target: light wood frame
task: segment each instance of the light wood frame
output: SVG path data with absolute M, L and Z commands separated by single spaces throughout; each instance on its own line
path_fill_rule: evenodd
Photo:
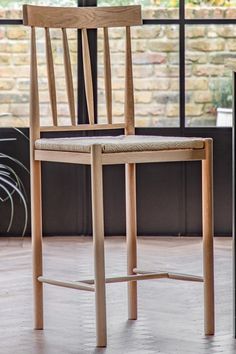
M 213 252 L 213 194 L 212 139 L 204 139 L 204 147 L 200 149 L 192 149 L 132 152 L 126 153 L 103 153 L 100 145 L 93 145 L 90 153 L 83 153 L 39 150 L 35 149 L 35 140 L 40 138 L 41 132 L 48 131 L 66 131 L 112 129 L 124 128 L 125 134 L 135 134 L 131 42 L 130 26 L 138 25 L 142 23 L 140 6 L 93 8 L 59 8 L 23 5 L 24 24 L 31 27 L 31 52 L 30 144 L 31 166 L 32 241 L 33 263 L 34 307 L 35 329 L 43 329 L 43 283 L 94 292 L 96 301 L 96 314 L 97 346 L 104 348 L 107 344 L 105 283 L 128 282 L 128 317 L 133 320 L 137 318 L 137 281 L 141 280 L 166 278 L 187 281 L 204 282 L 205 335 L 214 335 L 214 275 Z M 136 208 L 136 163 L 183 161 L 202 161 L 202 211 L 203 233 L 203 277 L 163 271 L 148 271 L 137 269 L 137 231 Z M 82 280 L 73 282 L 46 278 L 43 274 L 42 259 L 42 213 L 41 190 L 41 164 L 45 161 L 91 165 L 92 203 L 94 255 L 95 279 Z M 112 165 L 114 164 L 125 164 L 126 186 L 126 219 L 127 241 L 127 275 L 105 278 L 104 243 L 103 186 L 103 165 Z M 126 30 L 125 106 L 125 124 L 112 124 L 112 91 L 108 27 L 125 26 Z M 94 124 L 94 103 L 90 56 L 87 33 L 87 29 L 102 27 L 104 32 L 104 61 L 105 95 L 107 107 L 107 124 Z M 82 40 L 85 87 L 89 119 L 89 124 L 76 125 L 70 57 L 66 32 L 66 28 L 82 28 Z M 58 125 L 56 89 L 49 27 L 62 29 L 66 84 L 71 122 L 71 126 L 63 127 Z M 47 127 L 40 127 L 37 63 L 35 27 L 44 27 L 45 31 L 48 78 L 53 126 Z

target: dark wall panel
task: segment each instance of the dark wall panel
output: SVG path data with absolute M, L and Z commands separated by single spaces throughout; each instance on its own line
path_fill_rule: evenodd
M 214 205 L 215 227 L 215 233 L 218 235 L 232 235 L 232 134 L 231 129 L 223 128 L 219 129 L 205 128 L 203 129 L 186 129 L 186 135 L 192 136 L 213 137 L 214 169 Z M 186 177 L 186 207 L 186 234 L 197 234 L 201 233 L 201 191 L 199 187 L 201 181 L 200 168 L 196 165 L 201 164 L 192 162 L 187 164 Z
M 29 159 L 28 140 L 18 132 L 11 128 L 0 128 L 0 153 L 8 155 L 17 159 L 27 167 L 29 168 Z M 10 233 L 14 235 L 22 233 L 24 224 L 24 212 L 23 205 L 16 193 L 13 195 L 14 203 L 14 215 L 13 224 Z M 10 165 L 20 177 L 22 181 L 26 191 L 29 200 L 30 187 L 29 184 L 29 175 L 24 169 L 20 167 L 14 162 L 8 159 L 1 157 L 0 159 L 0 163 Z M 0 202 L 0 235 L 7 236 L 6 232 L 10 216 L 10 202 Z M 15 141 L 4 141 L 1 139 L 9 139 L 7 138 L 16 139 Z M 24 133 L 25 131 L 28 135 L 28 129 L 23 129 Z M 28 232 L 29 230 L 29 224 L 28 226 Z
M 201 170 L 199 161 L 189 163 L 174 163 L 144 164 L 137 166 L 137 176 L 138 230 L 139 235 L 201 235 Z M 43 213 L 44 235 L 76 235 L 80 234 L 87 235 L 91 234 L 91 204 L 90 167 L 65 164 L 45 163 L 43 167 Z M 186 129 L 185 134 L 191 136 L 211 136 L 214 140 L 214 181 L 215 231 L 217 235 L 231 235 L 232 216 L 231 207 L 232 203 L 231 148 L 231 129 L 203 129 Z M 125 201 L 124 166 L 105 166 L 104 172 L 105 229 L 107 235 L 121 235 L 125 233 Z M 1 151 L 17 158 L 29 167 L 29 157 L 28 142 L 18 133 L 11 129 L 0 129 L 0 138 L 17 137 L 17 141 L 9 142 L 1 142 Z M 23 209 L 18 197 L 16 199 L 16 213 L 11 233 L 16 235 L 21 233 L 22 227 Z M 9 216 L 9 205 L 0 202 L 0 210 L 1 214 L 0 229 L 1 235 L 6 235 L 6 227 Z M 19 168 L 15 167 L 22 178 L 29 198 L 29 176 Z M 160 130 L 160 134 L 178 134 L 175 130 Z M 154 129 L 138 131 L 142 134 L 145 133 L 154 134 Z M 27 231 L 30 232 L 30 223 Z
M 84 224 L 84 211 L 83 206 L 84 202 L 83 177 L 83 166 L 78 166 L 70 164 L 44 163 L 43 166 L 43 217 L 44 233 L 49 234 L 72 235 L 83 232 Z
M 138 233 L 141 235 L 163 235 L 168 234 L 177 235 L 181 233 L 182 225 L 182 212 L 181 208 L 182 192 L 182 164 L 176 163 L 162 163 L 158 164 L 143 164 L 138 166 L 137 171 L 137 184 L 138 226 Z

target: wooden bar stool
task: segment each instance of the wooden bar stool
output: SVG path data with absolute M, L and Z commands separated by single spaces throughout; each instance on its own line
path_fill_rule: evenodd
M 214 282 L 213 259 L 213 210 L 212 177 L 212 139 L 198 138 L 147 136 L 135 136 L 134 102 L 130 26 L 142 25 L 141 6 L 135 6 L 84 8 L 61 8 L 24 5 L 23 10 L 24 24 L 31 27 L 30 131 L 31 172 L 32 234 L 35 324 L 35 329 L 43 329 L 43 283 L 94 292 L 96 301 L 96 314 L 97 346 L 102 347 L 107 345 L 105 283 L 128 282 L 129 319 L 137 319 L 137 280 L 168 278 L 182 280 L 204 282 L 205 330 L 206 335 L 214 335 Z M 136 184 L 135 169 L 137 163 L 149 163 L 185 161 L 195 161 L 202 160 L 202 211 L 203 233 L 203 257 L 204 271 L 203 277 L 159 271 L 147 271 L 137 268 Z M 43 274 L 42 265 L 42 213 L 41 190 L 41 164 L 44 161 L 91 165 L 92 187 L 92 205 L 95 278 L 76 282 L 48 278 Z M 104 250 L 103 180 L 103 165 L 114 165 L 125 164 L 126 190 L 127 264 L 127 275 L 111 278 L 105 278 Z M 125 27 L 126 36 L 125 65 L 125 118 L 123 124 L 114 124 L 112 120 L 112 93 L 111 70 L 108 27 Z M 87 29 L 103 28 L 104 40 L 104 66 L 105 96 L 107 108 L 107 124 L 95 124 L 93 86 Z M 89 124 L 77 125 L 76 120 L 72 71 L 66 28 L 81 29 L 85 88 L 89 120 Z M 53 57 L 50 33 L 50 28 L 61 28 L 67 93 L 71 122 L 70 126 L 60 126 L 58 122 L 56 89 Z M 36 34 L 36 27 L 44 28 L 45 36 L 48 80 L 52 117 L 52 126 L 40 127 Z M 124 135 L 107 137 L 41 138 L 41 132 L 94 131 L 109 129 L 124 129 Z

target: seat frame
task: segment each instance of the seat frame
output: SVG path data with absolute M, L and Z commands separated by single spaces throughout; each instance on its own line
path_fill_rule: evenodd
M 137 319 L 137 281 L 142 280 L 166 278 L 185 281 L 204 282 L 204 311 L 205 335 L 214 335 L 214 275 L 213 252 L 213 157 L 212 139 L 204 139 L 204 149 L 194 149 L 113 153 L 103 153 L 100 145 L 92 145 L 90 153 L 37 150 L 34 146 L 35 140 L 39 139 L 42 131 L 51 131 L 113 129 L 124 128 L 126 134 L 134 134 L 134 110 L 130 26 L 141 24 L 141 10 L 139 6 L 73 9 L 41 7 L 25 5 L 23 11 L 25 25 L 31 26 L 31 70 L 30 139 L 31 163 L 31 202 L 34 302 L 35 329 L 43 329 L 43 283 L 86 291 L 95 292 L 97 347 L 105 347 L 107 343 L 106 314 L 106 296 L 105 291 L 106 283 L 128 282 L 128 319 L 133 320 Z M 198 161 L 202 161 L 202 215 L 203 237 L 203 276 L 183 274 L 160 270 L 143 270 L 138 268 L 137 259 L 136 183 L 136 163 L 183 161 Z M 94 279 L 87 279 L 75 281 L 66 281 L 58 279 L 50 279 L 43 275 L 42 248 L 42 211 L 41 188 L 41 164 L 44 161 L 91 165 L 92 206 L 94 259 Z M 108 124 L 94 124 L 93 115 L 93 99 L 90 85 L 92 81 L 89 53 L 86 37 L 86 28 L 94 28 L 103 27 L 106 52 L 109 51 L 108 32 L 107 27 L 126 26 L 126 75 L 125 98 L 125 124 L 112 124 L 110 67 L 106 57 L 104 66 L 107 73 L 105 80 Z M 82 28 L 84 41 L 84 63 L 86 94 L 90 121 L 89 125 L 74 126 L 73 99 L 70 101 L 71 91 L 70 70 L 66 69 L 67 90 L 70 107 L 72 127 L 59 127 L 57 123 L 55 99 L 55 84 L 52 79 L 52 56 L 50 52 L 50 44 L 49 27 L 59 27 L 63 29 L 65 60 L 65 66 L 69 64 L 69 59 L 66 42 L 65 22 L 68 27 Z M 127 275 L 105 278 L 104 249 L 104 217 L 103 194 L 103 165 L 113 165 L 125 163 L 127 262 Z M 47 62 L 50 69 L 49 76 L 49 84 L 54 127 L 40 127 L 39 118 L 39 103 L 35 27 L 44 27 L 47 41 Z M 66 13 L 74 16 L 68 24 Z M 84 15 L 87 19 L 86 26 L 83 22 Z

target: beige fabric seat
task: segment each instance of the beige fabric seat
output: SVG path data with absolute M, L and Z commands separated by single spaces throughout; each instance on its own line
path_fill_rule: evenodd
M 106 153 L 129 152 L 142 151 L 176 150 L 181 149 L 200 149 L 204 148 L 204 140 L 201 138 L 170 137 L 160 136 L 140 136 L 132 135 L 128 136 L 122 135 L 121 136 L 95 137 L 84 137 L 62 138 L 51 138 L 39 139 L 35 141 L 35 149 L 45 150 L 62 151 L 79 152 L 90 153 L 92 145 L 98 144 L 102 146 L 102 152 Z

